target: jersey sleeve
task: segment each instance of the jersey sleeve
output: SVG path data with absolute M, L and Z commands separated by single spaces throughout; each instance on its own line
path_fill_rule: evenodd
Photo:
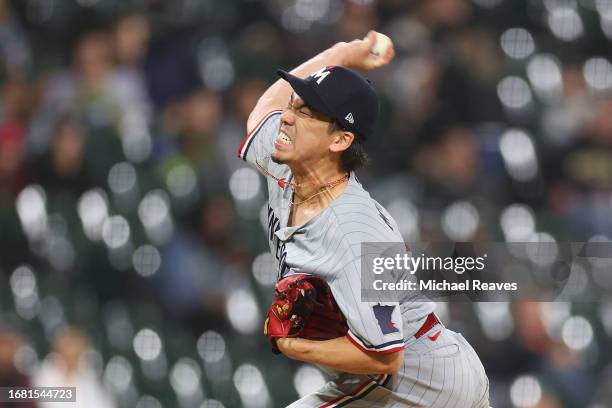
M 274 141 L 278 135 L 280 123 L 281 110 L 275 110 L 266 114 L 244 139 L 238 148 L 237 153 L 238 157 L 252 164 L 258 159 L 260 163 L 270 155 L 273 149 Z
M 362 301 L 361 294 L 361 257 L 356 253 L 352 260 L 344 266 L 344 273 L 338 274 L 336 285 L 330 285 L 340 308 L 346 318 L 349 329 L 346 336 L 350 342 L 363 351 L 371 351 L 383 353 L 390 353 L 404 349 L 403 321 L 399 302 L 382 297 L 376 302 L 370 302 Z

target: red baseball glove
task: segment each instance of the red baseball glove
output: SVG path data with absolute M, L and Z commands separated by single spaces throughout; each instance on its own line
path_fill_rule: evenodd
M 272 346 L 272 351 L 278 355 L 279 351 L 276 345 L 276 338 L 293 337 L 299 337 L 314 340 L 326 340 L 344 336 L 348 329 L 346 321 L 339 308 L 328 285 L 323 279 L 307 274 L 293 274 L 278 281 L 275 288 L 275 297 L 268 311 L 264 327 L 264 333 L 268 338 Z

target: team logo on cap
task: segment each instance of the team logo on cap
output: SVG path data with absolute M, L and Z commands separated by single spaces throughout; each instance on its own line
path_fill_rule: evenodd
M 316 83 L 319 84 L 331 73 L 328 67 L 324 67 L 312 74 L 311 77 L 316 78 Z
M 353 114 L 352 113 L 348 113 L 345 118 L 349 123 L 353 124 L 354 122 Z

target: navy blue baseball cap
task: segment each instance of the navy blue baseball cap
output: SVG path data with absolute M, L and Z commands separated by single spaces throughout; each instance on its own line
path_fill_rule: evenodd
M 357 139 L 365 139 L 372 134 L 378 117 L 379 109 L 378 97 L 370 82 L 357 72 L 341 66 L 328 66 L 317 71 L 305 79 L 302 79 L 282 70 L 277 71 L 278 75 L 289 83 L 295 92 L 303 99 L 306 104 L 315 110 L 331 118 L 339 124 L 343 129 L 354 133 Z

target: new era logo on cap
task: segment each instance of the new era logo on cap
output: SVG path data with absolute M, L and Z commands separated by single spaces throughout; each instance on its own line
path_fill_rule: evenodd
M 352 113 L 348 113 L 350 114 L 347 114 L 345 118 L 348 122 L 352 124 L 354 123 L 354 119 Z

